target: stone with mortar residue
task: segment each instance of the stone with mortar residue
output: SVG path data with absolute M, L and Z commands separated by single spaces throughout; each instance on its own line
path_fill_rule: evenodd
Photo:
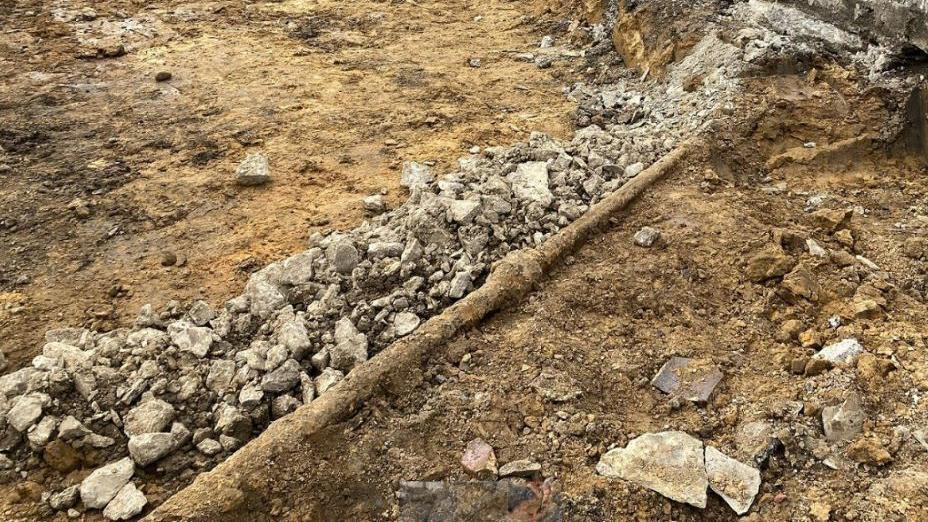
M 752 256 L 747 260 L 745 270 L 747 278 L 754 282 L 762 282 L 769 279 L 783 276 L 789 272 L 794 266 L 794 260 L 783 251 L 782 248 L 776 245 L 769 245 Z
M 425 165 L 415 162 L 404 162 L 401 177 L 401 185 L 410 189 L 425 187 L 434 180 L 429 167 Z
M 103 516 L 109 520 L 118 521 L 130 519 L 142 512 L 148 501 L 144 494 L 136 488 L 134 484 L 130 482 L 121 488 L 114 498 L 109 502 L 103 512 Z
M 554 197 L 549 188 L 548 168 L 546 162 L 535 161 L 523 163 L 518 166 L 515 172 L 508 174 L 507 179 L 511 184 L 513 193 L 519 200 L 538 203 L 546 207 L 553 203 Z
M 502 478 L 510 477 L 527 478 L 532 478 L 541 474 L 541 464 L 527 459 L 522 460 L 512 461 L 502 466 L 499 470 L 499 476 Z
M 79 486 L 77 485 L 72 485 L 57 493 L 53 494 L 49 497 L 49 505 L 51 508 L 59 511 L 66 510 L 76 505 L 80 497 Z
M 47 394 L 41 393 L 30 393 L 13 400 L 13 406 L 6 415 L 7 422 L 17 431 L 21 433 L 25 432 L 35 424 L 43 414 L 44 408 L 50 404 L 51 399 Z
M 343 371 L 349 371 L 356 365 L 362 363 L 368 359 L 368 343 L 366 335 L 360 333 L 349 318 L 344 317 L 335 323 L 335 338 L 336 346 L 330 350 L 330 364 L 336 369 Z
M 397 314 L 394 320 L 394 327 L 396 331 L 396 335 L 399 337 L 405 336 L 413 332 L 420 324 L 420 319 L 416 314 L 408 312 L 402 312 Z
M 824 407 L 822 411 L 822 419 L 824 432 L 827 440 L 834 442 L 849 440 L 855 437 L 862 431 L 865 415 L 861 406 L 859 395 L 852 391 L 840 405 Z
M 465 295 L 472 285 L 472 278 L 470 272 L 465 270 L 457 272 L 451 281 L 448 292 L 448 296 L 453 299 L 460 299 Z
M 602 456 L 596 467 L 598 474 L 608 477 L 615 477 L 630 481 L 657 492 L 670 499 L 700 508 L 706 508 L 708 478 L 705 465 L 703 443 L 684 432 L 674 431 L 665 432 L 644 434 L 630 441 L 626 447 L 613 449 Z
M 205 327 L 199 327 L 187 321 L 177 321 L 168 326 L 168 332 L 173 343 L 181 350 L 191 353 L 200 358 L 205 357 L 209 351 L 213 343 L 212 330 Z
M 532 388 L 544 398 L 553 402 L 566 402 L 577 398 L 582 395 L 582 391 L 572 377 L 565 373 L 554 369 L 549 369 L 541 372 L 531 383 Z
M 481 480 L 488 480 L 495 479 L 497 475 L 497 461 L 493 448 L 482 439 L 478 438 L 469 442 L 466 447 L 461 459 L 461 463 L 467 473 Z
M 374 194 L 363 199 L 363 205 L 364 209 L 368 211 L 374 213 L 378 213 L 386 211 L 386 204 L 383 195 L 379 194 Z
M 221 393 L 228 389 L 236 372 L 235 361 L 226 359 L 216 359 L 210 365 L 210 369 L 206 379 L 206 384 L 207 388 L 216 393 Z
M 336 240 L 327 248 L 326 253 L 327 260 L 334 268 L 337 273 L 344 275 L 350 275 L 359 262 L 359 252 L 350 239 L 342 237 Z
M 344 378 L 344 373 L 333 368 L 326 368 L 321 371 L 320 375 L 315 378 L 315 387 L 317 392 L 320 396 L 334 386 Z
M 660 233 L 658 230 L 648 226 L 645 226 L 634 234 L 634 243 L 641 247 L 647 248 L 653 246 L 660 238 Z
M 239 185 L 248 186 L 255 186 L 264 184 L 270 181 L 269 163 L 267 157 L 262 154 L 249 154 L 239 165 L 236 172 L 236 180 Z
M 292 359 L 288 359 L 276 369 L 264 376 L 261 382 L 261 388 L 265 391 L 276 393 L 284 392 L 294 387 L 299 381 L 299 376 L 302 369 L 297 361 Z
M 172 452 L 176 445 L 175 436 L 170 433 L 165 433 L 146 433 L 130 437 L 127 446 L 130 457 L 140 466 L 146 466 L 166 456 Z
M 625 177 L 631 178 L 636 176 L 645 170 L 644 164 L 640 162 L 628 166 L 625 170 Z
M 759 490 L 761 483 L 761 478 L 759 470 L 729 457 L 712 446 L 706 446 L 705 451 L 705 463 L 709 484 L 712 490 L 721 496 L 725 501 L 737 514 L 742 515 L 749 510 Z
M 208 438 L 199 442 L 196 446 L 198 450 L 205 455 L 209 456 L 213 456 L 223 451 L 223 446 L 217 441 L 213 439 Z
M 672 357 L 662 367 L 652 380 L 651 385 L 668 394 L 678 396 L 693 402 L 707 402 L 715 388 L 724 376 L 717 366 L 707 362 L 680 357 Z
M 814 355 L 812 359 L 818 359 L 826 361 L 835 366 L 846 367 L 854 364 L 864 350 L 862 346 L 856 338 L 849 338 L 827 346 Z
M 175 409 L 171 404 L 159 399 L 150 399 L 129 411 L 124 420 L 124 431 L 129 437 L 145 433 L 160 432 L 165 430 L 173 420 L 175 415 Z
M 120 460 L 96 469 L 80 483 L 80 496 L 85 507 L 92 509 L 103 509 L 129 481 L 135 472 L 135 464 L 128 456 Z
M 187 314 L 193 324 L 201 327 L 207 325 L 211 320 L 215 318 L 215 314 L 208 304 L 202 300 L 198 300 L 192 304 Z

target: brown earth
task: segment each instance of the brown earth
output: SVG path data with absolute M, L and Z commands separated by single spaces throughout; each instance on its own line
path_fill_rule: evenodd
M 61 325 L 103 329 L 129 324 L 142 304 L 201 298 L 216 306 L 239 291 L 249 271 L 302 249 L 310 234 L 329 228 L 349 228 L 364 220 L 361 198 L 384 190 L 394 206 L 406 197 L 398 182 L 402 160 L 434 161 L 443 170 L 473 146 L 516 142 L 536 130 L 563 137 L 569 130 L 570 103 L 563 97 L 561 76 L 574 65 L 563 60 L 544 70 L 515 58 L 515 54 L 534 49 L 547 25 L 504 0 L 393 2 L 350 2 L 290 0 L 283 2 L 107 2 L 8 2 L 0 6 L 0 78 L 0 349 L 17 365 L 37 352 L 45 329 Z M 234 168 L 247 152 L 267 152 L 275 180 L 263 188 L 239 188 L 233 181 Z M 169 82 L 154 81 L 160 70 L 173 74 Z M 166 253 L 177 258 L 176 266 L 161 266 Z M 480 58 L 480 68 L 470 67 L 470 58 Z
M 402 480 L 446 481 L 445 488 L 458 488 L 458 516 L 467 520 L 553 520 L 558 511 L 563 520 L 732 520 L 738 517 L 713 494 L 705 511 L 675 503 L 632 483 L 598 476 L 594 466 L 604 452 L 646 432 L 681 429 L 746 462 L 756 448 L 744 433 L 752 422 L 764 422 L 778 441 L 763 464 L 763 484 L 748 520 L 923 520 L 928 514 L 928 452 L 906 431 L 928 427 L 926 403 L 917 399 L 928 389 L 926 258 L 911 254 L 910 245 L 928 232 L 928 195 L 925 158 L 890 143 L 852 139 L 885 126 L 896 102 L 875 92 L 858 94 L 852 73 L 835 69 L 801 77 L 791 76 L 754 80 L 736 122 L 716 133 L 717 145 L 653 188 L 616 221 L 616 225 L 551 272 L 548 282 L 517 306 L 460 335 L 432 355 L 401 395 L 373 397 L 350 421 L 324 429 L 296 448 L 280 448 L 281 458 L 267 463 L 272 502 L 249 506 L 251 520 L 414 520 L 398 498 Z M 500 464 L 526 458 L 541 463 L 544 481 L 526 484 L 536 495 L 501 517 L 500 494 L 493 482 L 471 483 L 459 462 L 468 442 L 479 437 L 492 444 Z M 707 405 L 697 405 L 662 394 L 648 383 L 663 363 L 676 354 L 721 367 L 725 377 Z M 839 403 L 848 391 L 860 392 L 867 418 L 862 435 L 852 442 L 826 443 L 821 428 L 821 408 Z M 854 367 L 805 376 L 792 370 L 822 345 L 850 337 L 858 338 L 867 352 Z M 791 274 L 752 281 L 753 260 L 762 251 L 773 251 Z M 660 243 L 647 249 L 633 245 L 632 235 L 645 224 L 662 230 Z M 826 260 L 808 253 L 804 240 L 813 239 L 830 252 Z M 582 393 L 558 403 L 545 396 L 552 389 Z M 844 210 L 851 217 L 832 227 L 825 216 Z M 856 305 L 870 299 L 879 305 L 861 314 Z M 840 469 L 828 469 L 821 461 L 830 454 Z M 856 254 L 878 265 L 876 269 L 854 258 Z M 815 195 L 825 196 L 818 206 L 808 200 Z M 839 327 L 828 325 L 833 316 L 841 317 Z

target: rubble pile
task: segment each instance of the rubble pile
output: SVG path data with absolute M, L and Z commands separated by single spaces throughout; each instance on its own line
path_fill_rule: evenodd
M 327 392 L 353 369 L 480 285 L 495 263 L 514 250 L 536 247 L 688 138 L 705 131 L 730 105 L 741 75 L 766 59 L 764 52 L 786 53 L 792 37 L 767 30 L 745 31 L 742 46 L 722 40 L 712 32 L 662 80 L 635 78 L 604 86 L 574 85 L 566 94 L 577 103 L 580 128 L 569 143 L 536 133 L 526 142 L 510 147 L 490 147 L 461 159 L 455 171 L 439 176 L 425 163 L 406 162 L 401 177 L 411 196 L 405 204 L 387 212 L 382 197 L 372 196 L 364 201 L 369 212 L 382 212 L 354 230 L 312 237 L 308 250 L 254 272 L 241 294 L 216 311 L 201 300 L 184 309 L 174 302 L 162 311 L 145 305 L 132 328 L 101 332 L 67 328 L 48 331 L 42 352 L 30 365 L 0 377 L 0 468 L 25 477 L 44 464 L 64 474 L 83 465 L 85 450 L 94 449 L 96 470 L 83 481 L 44 495 L 51 509 L 103 509 L 103 516 L 116 520 L 138 515 L 148 501 L 132 480 L 139 468 L 165 475 L 209 468 L 262 431 L 268 424 Z M 267 159 L 255 156 L 239 172 L 239 182 L 250 185 L 268 182 Z M 660 238 L 655 230 L 638 243 L 648 247 Z M 739 23 L 756 25 L 758 17 L 747 17 Z M 703 81 L 692 89 L 694 76 Z

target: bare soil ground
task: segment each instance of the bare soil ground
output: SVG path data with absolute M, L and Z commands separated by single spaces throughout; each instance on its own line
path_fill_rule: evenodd
M 543 27 L 516 4 L 502 0 L 397 2 L 363 1 L 208 2 L 56 1 L 6 1 L 0 9 L 0 254 L 0 346 L 15 365 L 37 353 L 44 330 L 60 324 L 105 329 L 131 322 L 142 304 L 201 298 L 216 306 L 239 290 L 250 271 L 301 249 L 308 236 L 327 227 L 349 228 L 364 219 L 361 198 L 384 190 L 393 204 L 406 197 L 398 185 L 402 160 L 433 161 L 442 169 L 473 146 L 514 142 L 536 129 L 559 137 L 568 132 L 570 105 L 563 97 L 559 78 L 570 65 L 560 61 L 544 71 L 513 56 L 537 46 Z M 274 182 L 265 188 L 238 188 L 232 179 L 235 166 L 250 151 L 269 154 Z M 161 70 L 173 74 L 169 82 L 154 81 Z M 174 266 L 162 267 L 164 255 L 178 259 Z M 480 68 L 469 66 L 470 58 L 480 58 Z
M 719 144 L 643 197 L 608 231 L 551 274 L 549 282 L 518 306 L 457 337 L 431 359 L 402 395 L 376 398 L 347 423 L 331 427 L 299 447 L 280 451 L 293 457 L 267 463 L 276 478 L 274 504 L 253 506 L 255 520 L 419 520 L 400 507 L 401 480 L 467 482 L 460 460 L 467 442 L 479 436 L 493 445 L 500 464 L 527 458 L 541 463 L 544 482 L 529 483 L 537 495 L 508 514 L 510 520 L 682 520 L 730 520 L 738 517 L 713 494 L 705 511 L 678 504 L 628 482 L 598 477 L 594 466 L 604 452 L 645 432 L 682 429 L 742 460 L 751 460 L 757 441 L 747 435 L 760 422 L 778 439 L 763 467 L 763 485 L 748 520 L 923 520 L 928 514 L 928 452 L 908 434 L 928 425 L 928 410 L 921 398 L 928 380 L 925 262 L 904 253 L 913 238 L 923 238 L 928 224 L 925 158 L 887 147 L 830 147 L 882 126 L 890 108 L 879 93 L 856 93 L 853 75 L 838 69 L 811 75 L 757 80 L 732 129 L 717 134 Z M 664 395 L 648 383 L 666 359 L 677 354 L 718 365 L 726 375 L 710 402 L 702 407 Z M 821 410 L 856 390 L 862 395 L 867 419 L 861 437 L 874 452 L 848 450 L 848 443 L 826 443 L 821 432 Z M 758 284 L 747 277 L 746 265 L 760 250 L 781 248 L 792 264 L 808 273 L 815 294 L 798 298 L 779 277 Z M 805 362 L 817 345 L 856 336 L 868 351 L 856 366 L 813 375 L 792 372 L 796 361 Z M 500 520 L 491 487 L 475 487 L 455 506 L 463 520 Z M 824 196 L 816 208 L 855 209 L 850 222 L 833 230 L 814 218 L 809 197 Z M 662 230 L 659 245 L 646 249 L 633 245 L 632 235 L 645 224 Z M 551 386 L 583 392 L 578 398 L 554 403 L 544 395 Z M 869 296 L 882 303 L 875 313 L 859 314 L 854 307 Z M 828 259 L 817 258 L 806 250 L 805 239 L 813 239 L 829 251 Z M 856 254 L 874 262 L 878 270 L 853 259 Z M 891 461 L 880 461 L 878 448 L 887 451 Z M 838 470 L 822 464 L 831 455 Z M 816 153 L 802 145 L 817 140 Z

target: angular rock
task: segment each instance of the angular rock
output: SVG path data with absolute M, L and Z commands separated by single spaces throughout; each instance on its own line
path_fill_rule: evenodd
M 229 387 L 236 372 L 235 361 L 227 359 L 216 359 L 211 363 L 209 372 L 206 379 L 206 387 L 216 393 L 222 393 Z
M 468 200 L 452 200 L 449 206 L 449 215 L 454 223 L 465 224 L 473 222 L 479 213 L 480 203 L 476 201 Z
M 62 420 L 58 427 L 58 437 L 64 440 L 72 440 L 79 439 L 89 434 L 91 431 L 84 426 L 74 417 L 69 415 Z
M 228 405 L 222 405 L 218 410 L 217 420 L 215 428 L 216 432 L 243 440 L 250 438 L 252 429 L 252 422 L 250 418 L 242 413 L 238 408 Z
M 644 171 L 645 167 L 643 163 L 639 162 L 628 166 L 625 170 L 625 176 L 628 178 L 636 177 L 639 174 Z
M 856 392 L 851 392 L 840 405 L 825 407 L 822 411 L 822 419 L 824 431 L 827 440 L 834 442 L 850 440 L 862 432 L 865 415 L 860 403 L 860 399 Z
M 249 154 L 238 166 L 236 172 L 236 180 L 239 185 L 246 186 L 255 186 L 264 184 L 270 181 L 270 175 L 268 159 L 264 154 Z
M 73 485 L 59 492 L 52 495 L 49 499 L 49 506 L 53 509 L 60 511 L 66 510 L 76 505 L 80 497 L 79 486 L 77 485 Z
M 453 299 L 460 299 L 465 295 L 472 285 L 472 278 L 469 271 L 458 271 L 451 281 L 448 292 L 448 296 Z
M 415 162 L 404 162 L 401 177 L 401 185 L 410 189 L 421 188 L 425 187 L 435 179 L 430 172 L 430 168 L 426 165 Z
M 174 435 L 170 433 L 165 433 L 146 433 L 130 437 L 127 446 L 130 457 L 140 466 L 146 466 L 168 455 L 174 450 L 176 443 Z
M 678 396 L 690 401 L 704 403 L 708 401 L 712 393 L 721 380 L 723 375 L 716 365 L 706 362 L 680 357 L 672 357 L 662 367 L 652 380 L 651 385 L 668 394 Z
M 872 437 L 865 437 L 857 440 L 852 443 L 847 447 L 846 452 L 848 457 L 858 463 L 876 466 L 881 466 L 887 464 L 892 461 L 892 456 L 879 439 Z
M 482 439 L 478 438 L 469 442 L 465 449 L 461 459 L 461 463 L 467 473 L 481 480 L 488 480 L 495 479 L 497 475 L 497 461 L 493 448 Z
M 522 163 L 518 166 L 515 172 L 508 174 L 507 179 L 511 183 L 513 193 L 516 198 L 530 203 L 533 202 L 538 203 L 545 207 L 549 206 L 554 201 L 554 197 L 549 188 L 549 181 L 547 163 L 538 161 Z
M 135 463 L 128 457 L 120 460 L 104 466 L 97 469 L 82 481 L 80 485 L 80 494 L 83 504 L 89 509 L 103 509 L 129 481 L 135 472 Z
M 789 256 L 778 246 L 770 246 L 755 254 L 748 259 L 746 264 L 745 273 L 749 280 L 759 283 L 769 279 L 783 276 L 789 272 L 794 266 L 794 260 Z
M 6 416 L 7 423 L 20 433 L 26 432 L 30 428 L 41 418 L 44 408 L 50 404 L 51 400 L 49 396 L 43 393 L 30 393 L 13 400 L 13 406 L 9 411 Z
M 122 487 L 113 499 L 109 502 L 103 512 L 103 516 L 109 520 L 118 521 L 130 519 L 142 512 L 148 501 L 144 494 L 136 488 L 135 484 L 129 483 Z
M 826 361 L 834 366 L 845 367 L 853 365 L 864 350 L 862 346 L 856 338 L 849 338 L 827 346 L 814 355 L 812 359 L 818 359 Z
M 750 508 L 759 490 L 761 483 L 760 471 L 727 456 L 712 446 L 706 446 L 705 451 L 705 465 L 710 487 L 739 515 L 745 514 Z
M 299 377 L 302 370 L 298 362 L 292 359 L 288 359 L 276 369 L 263 377 L 261 383 L 261 388 L 265 391 L 276 393 L 284 392 L 294 387 L 299 381 Z
M 344 373 L 333 368 L 325 368 L 315 380 L 315 387 L 317 392 L 320 396 L 339 382 L 344 378 Z
M 539 463 L 529 460 L 518 460 L 507 463 L 499 469 L 499 476 L 502 478 L 510 477 L 527 478 L 532 478 L 540 475 L 542 467 Z
M 208 438 L 199 442 L 196 446 L 198 450 L 205 455 L 209 456 L 213 456 L 223 451 L 222 445 L 217 441 L 213 439 Z
M 168 332 L 173 343 L 180 349 L 191 353 L 200 358 L 202 358 L 206 356 L 213 343 L 212 330 L 208 328 L 195 326 L 191 323 L 186 321 L 177 321 L 168 326 Z
M 150 399 L 129 411 L 124 420 L 124 431 L 129 437 L 145 433 L 162 432 L 170 425 L 174 418 L 175 414 L 174 408 L 171 404 L 159 399 Z
M 359 261 L 359 254 L 357 249 L 349 239 L 346 238 L 335 241 L 326 251 L 326 256 L 328 261 L 337 273 L 344 275 L 350 275 L 357 265 Z
M 58 418 L 50 415 L 45 415 L 27 434 L 27 438 L 31 446 L 36 449 L 44 447 L 49 441 L 53 433 L 59 422 Z
M 386 211 L 386 204 L 382 195 L 378 194 L 374 194 L 363 199 L 363 205 L 364 209 L 368 211 L 374 213 L 378 213 Z
M 657 229 L 646 226 L 636 232 L 634 236 L 634 243 L 641 247 L 647 248 L 653 246 L 660 238 L 661 234 Z
M 200 327 L 206 326 L 211 320 L 215 318 L 215 314 L 208 304 L 201 300 L 196 300 L 191 306 L 187 314 L 193 324 Z
M 394 327 L 396 331 L 396 335 L 399 337 L 405 336 L 413 332 L 420 324 L 420 319 L 416 314 L 408 312 L 402 312 L 397 314 L 394 320 Z
M 331 365 L 336 369 L 346 372 L 351 370 L 356 365 L 365 362 L 368 357 L 368 344 L 367 337 L 359 332 L 349 318 L 342 318 L 336 323 L 335 332 L 335 338 L 336 346 L 330 350 L 330 355 Z
M 240 404 L 246 408 L 251 408 L 260 404 L 264 396 L 263 390 L 258 386 L 250 384 L 244 386 L 240 392 L 238 398 Z
M 630 441 L 626 447 L 613 449 L 602 456 L 595 469 L 600 475 L 628 480 L 655 491 L 668 498 L 700 508 L 705 508 L 707 499 L 708 476 L 706 470 L 703 446 L 702 442 L 683 432 L 675 431 L 644 434 Z

